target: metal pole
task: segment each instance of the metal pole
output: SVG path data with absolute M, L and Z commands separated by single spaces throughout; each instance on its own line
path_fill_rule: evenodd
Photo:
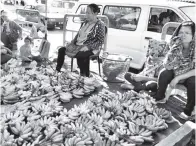
M 45 38 L 47 41 L 47 14 L 48 4 L 48 0 L 45 0 Z

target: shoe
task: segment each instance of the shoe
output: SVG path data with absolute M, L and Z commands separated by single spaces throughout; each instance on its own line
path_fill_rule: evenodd
M 127 90 L 128 89 L 129 90 L 133 90 L 134 88 L 135 87 L 131 84 L 123 84 L 122 83 L 121 88 Z
M 162 104 L 166 103 L 167 101 L 165 98 L 164 99 L 158 100 L 156 100 L 157 103 Z
M 189 116 L 187 115 L 183 112 L 178 116 L 182 119 L 187 120 L 188 120 Z

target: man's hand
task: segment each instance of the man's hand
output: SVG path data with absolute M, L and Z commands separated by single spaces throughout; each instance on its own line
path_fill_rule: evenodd
M 171 81 L 170 86 L 171 88 L 175 88 L 176 85 L 180 80 L 176 77 Z
M 80 51 L 83 51 L 84 52 L 89 50 L 88 47 L 84 46 Z

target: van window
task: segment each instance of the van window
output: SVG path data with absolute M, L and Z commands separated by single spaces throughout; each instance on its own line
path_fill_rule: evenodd
M 148 27 L 148 31 L 160 33 L 162 33 L 162 29 L 164 25 L 168 22 L 182 22 L 182 19 L 173 11 L 168 9 L 160 8 L 151 8 L 151 10 L 149 18 Z M 172 35 L 176 28 L 172 27 L 169 27 L 167 31 L 168 36 L 169 35 Z
M 106 6 L 104 10 L 104 11 L 103 15 L 106 15 L 108 17 L 109 21 L 109 27 L 112 28 L 120 29 L 124 30 L 135 31 L 137 27 L 138 22 L 141 10 L 141 8 L 137 7 L 130 7 L 110 6 Z
M 86 5 L 82 4 L 84 5 L 80 5 L 77 10 L 76 13 L 77 14 L 86 14 L 87 6 L 89 5 L 85 4 Z M 80 22 L 84 21 L 85 18 L 81 18 L 75 17 L 73 20 L 73 22 L 78 23 L 82 23 Z M 102 8 L 101 4 L 100 6 L 99 4 L 100 11 L 101 13 Z M 100 16 L 100 13 L 99 14 Z
M 86 14 L 87 6 L 89 5 L 80 5 L 76 12 L 76 14 Z M 101 4 L 100 6 L 99 4 L 100 11 L 101 13 L 102 8 Z M 100 14 L 100 13 L 99 12 L 99 14 Z

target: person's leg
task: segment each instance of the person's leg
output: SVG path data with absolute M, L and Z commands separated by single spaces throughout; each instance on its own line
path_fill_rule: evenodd
M 5 54 L 1 54 L 1 65 L 2 65 L 8 62 L 11 58 L 12 57 Z
M 163 69 L 160 73 L 158 77 L 158 87 L 157 92 L 155 96 L 156 101 L 157 100 L 161 100 L 165 98 L 165 94 L 167 87 L 174 77 L 174 72 L 173 70 L 169 70 Z
M 66 49 L 65 47 L 61 47 L 58 51 L 57 63 L 56 70 L 60 72 L 62 66 L 64 62 L 65 57 L 65 53 Z
M 184 110 L 184 113 L 189 116 L 191 116 L 191 114 L 194 108 L 195 104 L 195 76 L 188 78 L 185 82 L 184 84 L 187 88 L 187 101 L 186 106 Z
M 86 76 L 89 77 L 90 72 L 89 67 L 90 62 L 89 58 L 92 54 L 93 55 L 92 51 L 88 51 L 82 52 L 83 51 L 79 52 L 78 52 L 76 56 L 78 63 L 79 69 L 80 67 L 80 72 Z

